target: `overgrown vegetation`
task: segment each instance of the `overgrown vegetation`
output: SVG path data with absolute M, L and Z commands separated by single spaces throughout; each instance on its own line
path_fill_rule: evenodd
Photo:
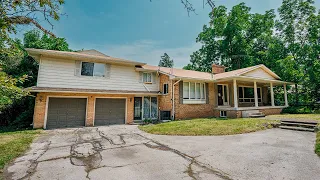
M 42 131 L 40 130 L 24 130 L 26 131 L 6 132 L 1 132 L 0 130 L 0 180 L 1 178 L 4 166 L 15 158 L 22 154 L 24 152 L 28 149 L 30 144 L 36 136 L 37 137 Z
M 35 97 L 22 89 L 37 85 L 36 84 L 38 68 L 38 63 L 24 51 L 24 48 L 31 48 L 44 49 L 66 51 L 71 51 L 68 46 L 68 44 L 64 38 L 51 37 L 36 30 L 32 30 L 25 33 L 24 36 L 23 43 L 19 40 L 15 40 L 16 43 L 20 49 L 20 50 L 24 52 L 24 55 L 20 57 L 3 59 L 3 71 L 4 77 L 10 78 L 16 81 L 15 82 L 10 88 L 8 85 L 4 86 L 11 89 L 6 93 L 1 93 L 0 104 L 0 111 L 3 111 L 0 115 L 0 125 L 14 126 L 15 128 L 19 129 L 28 127 L 32 123 Z M 19 93 L 12 91 L 12 88 L 16 88 Z M 17 81 L 22 78 L 24 78 L 23 80 Z M 24 94 L 19 92 L 20 91 L 24 92 Z M 9 96 L 11 92 L 13 95 Z M 19 96 L 16 99 L 15 96 Z
M 247 133 L 272 128 L 276 124 L 280 122 L 275 120 L 253 119 L 248 118 L 238 119 L 230 119 L 224 120 L 213 118 L 211 119 L 195 119 L 191 120 L 175 121 L 154 125 L 145 125 L 139 126 L 139 129 L 152 134 L 169 135 L 195 136 L 223 135 L 227 135 Z

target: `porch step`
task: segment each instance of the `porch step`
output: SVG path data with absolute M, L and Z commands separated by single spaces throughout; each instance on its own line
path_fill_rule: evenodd
M 258 113 L 253 113 L 249 114 L 250 119 L 251 118 L 254 118 L 265 117 L 265 114 L 264 114 L 260 112 Z
M 134 120 L 133 123 L 133 125 L 139 125 L 143 124 L 143 120 Z
M 284 129 L 291 130 L 302 131 L 315 132 L 315 129 L 313 128 L 314 129 L 310 128 L 299 127 L 293 126 L 279 126 L 279 128 Z

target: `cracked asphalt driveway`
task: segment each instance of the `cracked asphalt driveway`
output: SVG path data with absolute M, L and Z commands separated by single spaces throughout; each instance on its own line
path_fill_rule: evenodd
M 17 159 L 4 171 L 5 179 L 73 179 L 77 180 L 86 179 L 131 179 L 198 179 L 300 179 L 320 179 L 320 158 L 315 155 L 313 148 L 315 137 L 314 133 L 274 129 L 247 134 L 227 136 L 209 136 L 205 137 L 169 136 L 152 135 L 140 131 L 137 126 L 129 125 L 118 125 L 114 126 L 51 130 L 33 142 L 29 151 Z

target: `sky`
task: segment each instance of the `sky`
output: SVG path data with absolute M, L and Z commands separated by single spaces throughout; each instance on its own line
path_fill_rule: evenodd
M 67 14 L 62 16 L 60 20 L 54 23 L 53 32 L 59 37 L 64 37 L 69 44 L 69 48 L 74 50 L 89 49 L 94 49 L 111 56 L 147 63 L 151 65 L 158 65 L 161 56 L 166 52 L 174 61 L 174 67 L 181 68 L 189 63 L 190 55 L 201 47 L 201 44 L 196 43 L 196 38 L 201 31 L 204 24 L 208 24 L 209 20 L 208 15 L 210 11 L 209 6 L 203 6 L 203 0 L 188 0 L 193 4 L 197 14 L 188 14 L 180 0 L 148 0 L 96 0 L 92 1 L 84 0 L 66 0 L 64 5 L 61 7 L 61 11 Z M 229 10 L 235 5 L 244 2 L 250 7 L 253 13 L 262 13 L 270 9 L 277 9 L 281 4 L 281 0 L 213 0 L 218 5 L 225 5 Z M 26 29 L 23 29 L 17 36 L 21 36 Z M 320 1 L 316 3 L 318 10 L 320 7 Z M 44 25 L 50 29 L 51 27 Z

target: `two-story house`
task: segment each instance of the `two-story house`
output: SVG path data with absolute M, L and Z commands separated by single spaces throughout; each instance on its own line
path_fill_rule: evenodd
M 233 118 L 253 116 L 263 114 L 267 115 L 280 113 L 283 108 L 288 106 L 286 86 L 292 83 L 281 81 L 279 76 L 263 65 L 259 65 L 233 71 L 225 72 L 224 66 L 212 65 L 212 73 L 200 72 L 180 69 L 151 66 L 144 63 L 111 57 L 94 50 L 87 50 L 76 52 L 68 52 L 38 49 L 26 49 L 30 55 L 39 63 L 37 86 L 29 88 L 31 92 L 36 94 L 33 127 L 49 129 L 56 128 L 86 126 L 95 126 L 115 124 L 129 124 L 147 119 L 159 119 L 163 120 L 174 119 L 184 119 L 200 117 L 228 117 Z M 283 86 L 284 90 L 283 104 L 279 106 L 275 105 L 273 86 Z

